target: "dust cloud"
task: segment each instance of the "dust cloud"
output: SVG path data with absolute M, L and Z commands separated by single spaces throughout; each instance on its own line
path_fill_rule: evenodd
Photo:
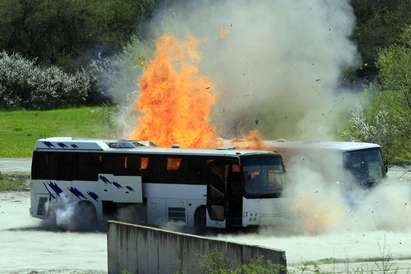
M 130 58 L 122 58 L 125 76 L 118 77 L 112 93 L 124 103 L 125 94 L 138 95 L 137 80 L 145 61 L 149 61 L 151 52 L 148 48 L 153 48 L 153 41 L 165 33 L 173 35 L 182 40 L 194 35 L 200 42 L 200 72 L 214 81 L 218 95 L 213 115 L 213 121 L 224 138 L 236 137 L 257 127 L 267 139 L 284 138 L 323 138 L 332 139 L 338 112 L 353 106 L 352 95 L 341 90 L 341 79 L 344 71 L 357 65 L 359 60 L 355 45 L 349 40 L 355 20 L 349 1 L 334 1 L 330 0 L 312 1 L 287 0 L 237 1 L 177 1 L 160 9 L 148 24 L 145 41 L 132 42 L 123 55 Z M 130 111 L 122 111 L 119 121 L 129 121 Z
M 159 37 L 166 33 L 181 39 L 193 36 L 199 39 L 200 71 L 216 83 L 217 100 L 212 119 L 223 137 L 231 138 L 253 129 L 259 129 L 266 139 L 286 138 L 295 139 L 333 139 L 335 130 L 340 126 L 338 117 L 341 112 L 354 108 L 360 99 L 340 86 L 344 72 L 357 66 L 360 62 L 356 47 L 350 39 L 355 22 L 353 11 L 349 0 L 341 1 L 326 0 L 312 1 L 289 0 L 235 1 L 179 1 L 161 8 L 147 25 L 146 40 L 132 41 L 119 62 L 119 71 L 126 74 L 116 78 L 113 93 L 124 106 L 118 116 L 125 137 L 133 129 L 135 119 L 130 119 L 131 112 L 129 107 L 139 91 L 138 79 L 145 62 L 149 61 L 154 42 Z M 408 229 L 410 222 L 410 187 L 405 185 L 397 186 L 396 179 L 388 179 L 370 191 L 355 189 L 347 190 L 350 186 L 328 179 L 328 174 L 335 174 L 341 171 L 342 167 L 319 170 L 309 164 L 297 160 L 288 169 L 290 184 L 284 192 L 289 199 L 290 219 L 294 222 L 287 229 L 299 234 L 313 234 L 343 231 L 384 229 L 391 231 Z
M 338 181 L 336 174 L 342 175 L 343 168 L 331 159 L 323 158 L 330 170 L 322 171 L 314 168 L 312 164 L 319 164 L 317 160 L 307 163 L 300 159 L 290 163 L 288 183 L 284 194 L 288 201 L 289 215 L 291 221 L 289 230 L 292 226 L 294 232 L 301 234 L 314 234 L 353 231 L 407 231 L 411 230 L 411 185 L 407 183 L 399 183 L 398 179 L 389 177 L 384 180 L 374 187 L 365 190 L 354 183 Z
M 90 211 L 86 209 L 81 207 L 79 201 L 71 199 L 65 195 L 61 194 L 63 195 L 58 199 L 54 199 L 45 204 L 45 212 L 49 212 L 49 215 L 42 221 L 40 226 L 44 229 L 51 230 L 78 231 L 92 231 L 101 230 L 105 227 L 103 224 L 94 220 L 95 218 Z

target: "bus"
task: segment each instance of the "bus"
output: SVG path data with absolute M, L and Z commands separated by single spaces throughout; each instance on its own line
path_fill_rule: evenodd
M 136 223 L 158 226 L 171 222 L 190 227 L 203 228 L 207 227 L 218 228 L 244 227 L 274 224 L 284 217 L 282 192 L 284 185 L 285 170 L 281 156 L 271 151 L 262 151 L 227 149 L 203 149 L 159 148 L 143 142 L 124 140 L 77 139 L 69 137 L 40 138 L 36 143 L 33 154 L 31 180 L 31 205 L 30 212 L 33 217 L 45 219 L 56 214 L 56 205 L 75 203 L 77 210 L 74 215 L 83 223 L 92 223 L 114 218 L 124 209 L 131 209 Z M 89 213 L 86 218 L 81 215 L 85 212 Z
M 277 140 L 275 141 L 265 141 L 265 144 L 273 147 L 273 151 L 281 154 L 284 160 L 286 167 L 290 167 L 293 161 L 298 161 L 302 162 L 311 169 L 323 175 L 327 180 L 342 183 L 346 189 L 369 189 L 376 185 L 386 177 L 387 167 L 384 163 L 382 155 L 381 148 L 378 144 L 358 142 L 315 141 L 310 142 Z

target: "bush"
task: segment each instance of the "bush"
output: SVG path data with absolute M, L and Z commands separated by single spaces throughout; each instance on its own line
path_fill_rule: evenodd
M 389 163 L 398 163 L 410 160 L 411 156 L 411 139 L 409 133 L 411 125 L 408 122 L 411 112 L 409 112 L 402 94 L 396 91 L 367 90 L 365 95 L 368 97 L 369 102 L 365 108 L 361 110 L 352 113 L 350 119 L 350 126 L 344 135 L 350 139 L 380 144 L 382 146 L 385 160 Z
M 107 100 L 107 96 L 100 92 L 97 85 L 97 80 L 94 74 L 95 70 L 84 70 L 74 73 L 67 73 L 55 66 L 44 68 L 37 65 L 35 61 L 26 59 L 18 54 L 8 54 L 3 51 L 0 54 L 0 108 L 7 108 L 46 109 L 65 106 L 73 106 L 85 104 L 92 104 Z
M 286 267 L 279 265 L 274 265 L 269 261 L 265 261 L 261 258 L 249 263 L 236 266 L 239 263 L 233 262 L 226 258 L 223 252 L 214 251 L 206 255 L 200 256 L 199 261 L 200 267 L 203 273 L 216 274 L 269 274 L 286 273 Z

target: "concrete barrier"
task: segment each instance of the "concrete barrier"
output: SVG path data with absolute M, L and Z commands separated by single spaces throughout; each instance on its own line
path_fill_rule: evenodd
M 146 274 L 153 273 L 163 274 L 184 273 L 188 274 L 193 273 L 201 273 L 199 262 L 200 257 L 215 251 L 222 252 L 229 261 L 236 265 L 242 264 L 254 261 L 259 258 L 285 268 L 286 264 L 285 251 L 268 249 L 260 247 L 227 242 L 194 235 L 168 231 L 160 229 L 138 225 L 110 221 L 108 233 L 108 272 L 112 274 L 121 273 L 142 273 Z

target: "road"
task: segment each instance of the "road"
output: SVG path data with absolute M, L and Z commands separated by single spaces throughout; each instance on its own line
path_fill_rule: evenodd
M 312 234 L 305 232 L 294 234 L 286 234 L 277 230 L 266 229 L 252 235 L 228 235 L 220 236 L 221 239 L 271 248 L 286 250 L 288 263 L 295 268 L 300 267 L 302 262 L 317 261 L 332 258 L 342 261 L 350 261 L 350 263 L 327 264 L 321 265 L 321 270 L 347 272 L 347 266 L 351 269 L 361 269 L 368 273 L 372 272 L 377 273 L 382 272 L 382 262 L 364 262 L 372 258 L 380 258 L 390 259 L 391 269 L 398 268 L 399 272 L 384 272 L 388 273 L 411 273 L 411 207 L 411 166 L 406 167 L 393 167 L 389 169 L 387 180 L 391 185 L 385 186 L 379 190 L 379 199 L 373 202 L 384 204 L 376 207 L 380 212 L 374 212 L 373 210 L 365 211 L 360 214 L 350 213 L 334 229 L 322 233 Z M 363 262 L 353 263 L 358 260 Z
M 29 173 L 31 168 L 31 158 L 0 158 L 0 173 Z
M 28 211 L 29 207 L 29 192 L 10 192 L 8 193 L 0 193 L 0 273 L 32 273 L 32 271 L 36 271 L 40 273 L 106 273 L 107 268 L 106 233 L 80 233 L 49 231 L 45 230 L 37 219 L 31 218 Z
M 34 271 L 41 273 L 105 273 L 107 268 L 106 234 L 101 232 L 94 233 L 80 233 L 49 231 L 43 228 L 38 220 L 31 218 L 28 213 L 29 203 L 29 192 L 11 192 L 9 193 L 0 193 L 0 273 L 30 273 Z M 307 261 L 329 258 L 348 259 L 357 259 L 375 257 L 387 257 L 403 259 L 395 264 L 405 269 L 411 269 L 411 241 L 411 230 L 405 231 L 343 231 L 332 233 L 316 235 L 302 235 L 286 236 L 276 235 L 276 231 L 265 231 L 259 234 L 237 235 L 226 235 L 219 237 L 226 240 L 286 250 L 288 262 L 295 268 Z M 325 268 L 345 268 L 346 264 L 338 265 L 324 265 Z M 375 267 L 374 262 L 370 265 Z
M 46 230 L 37 219 L 31 218 L 28 212 L 29 208 L 29 192 L 9 192 L 0 194 L 0 273 L 31 273 L 35 270 L 39 273 L 107 273 L 107 263 L 106 236 L 103 232 L 83 233 L 63 232 Z M 265 230 L 255 234 L 239 235 L 225 235 L 219 237 L 227 240 L 285 250 L 288 261 L 292 267 L 297 268 L 304 262 L 329 258 L 346 259 L 363 259 L 373 257 L 381 257 L 397 259 L 395 266 L 404 270 L 402 273 L 411 268 L 411 227 L 396 227 L 396 229 L 365 229 L 357 228 L 352 230 L 350 226 L 346 226 L 337 231 L 313 235 L 302 233 L 304 234 L 285 235 L 273 230 Z M 23 172 L 28 172 L 30 168 L 30 160 L 20 160 L 1 159 L 0 164 L 0 171 Z M 410 168 L 393 167 L 389 173 L 389 177 L 406 184 L 411 183 Z M 336 269 L 344 271 L 348 264 L 342 264 L 320 265 L 324 269 L 331 270 Z M 376 263 L 351 263 L 351 268 L 376 268 Z M 411 219 L 408 215 L 395 216 L 393 212 L 394 218 Z

